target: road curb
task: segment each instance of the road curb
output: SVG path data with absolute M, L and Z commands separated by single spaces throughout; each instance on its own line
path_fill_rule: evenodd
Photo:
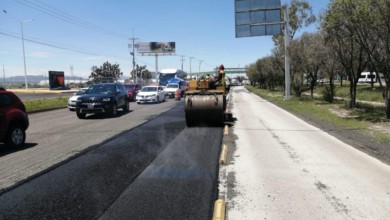
M 228 125 L 225 125 L 224 130 L 224 135 L 228 135 Z
M 225 165 L 227 161 L 227 145 L 223 144 L 220 156 L 220 164 Z
M 214 208 L 213 220 L 224 220 L 225 218 L 225 201 L 221 199 L 219 199 L 215 201 Z

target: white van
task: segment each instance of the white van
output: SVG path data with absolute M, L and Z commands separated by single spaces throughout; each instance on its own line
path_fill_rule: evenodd
M 358 80 L 358 83 L 371 83 L 371 82 L 375 83 L 377 82 L 376 73 L 374 72 L 370 73 L 372 72 L 362 72 Z

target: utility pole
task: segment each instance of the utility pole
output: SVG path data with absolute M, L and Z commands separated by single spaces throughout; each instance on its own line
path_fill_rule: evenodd
M 159 54 L 155 53 L 155 65 L 156 71 L 155 69 L 156 73 L 156 80 L 159 86 L 160 81 L 159 83 L 158 65 L 158 55 Z
M 9 14 L 6 10 L 3 10 L 4 13 L 8 15 L 13 19 L 19 23 L 20 23 L 21 27 L 22 46 L 23 50 L 23 55 L 24 67 L 25 83 L 25 89 L 28 90 L 28 82 L 27 77 L 26 62 L 25 53 L 24 38 L 23 27 L 23 23 L 30 22 L 30 21 L 34 21 L 33 19 L 25 20 L 21 21 L 18 19 Z
M 286 5 L 284 9 L 285 9 L 284 15 L 285 20 L 284 29 L 285 51 L 285 98 L 286 100 L 290 100 L 290 88 L 291 84 L 290 67 L 290 56 L 288 50 L 289 45 L 290 41 L 289 26 L 289 16 L 288 5 Z
M 184 60 L 184 55 L 182 55 L 180 61 L 181 59 L 181 69 L 183 72 L 183 63 L 185 59 Z
M 74 66 L 70 65 L 70 73 L 73 79 L 73 84 L 75 84 L 75 78 L 73 74 L 73 67 Z
M 190 79 L 192 76 L 192 66 L 191 62 L 194 57 L 189 57 L 190 61 Z
M 203 60 L 199 60 L 199 75 L 201 71 L 200 72 L 201 66 L 201 62 L 202 64 Z
M 128 45 L 130 50 L 132 47 L 132 52 L 130 52 L 130 56 L 131 54 L 133 58 L 132 61 L 133 67 L 132 71 L 135 75 L 136 80 L 135 78 L 136 84 L 137 82 L 137 74 L 135 72 L 135 49 L 136 45 L 135 44 L 135 40 L 139 40 L 140 39 L 136 38 L 134 36 L 131 38 L 128 39 L 132 41 L 132 45 L 128 44 L 130 45 Z

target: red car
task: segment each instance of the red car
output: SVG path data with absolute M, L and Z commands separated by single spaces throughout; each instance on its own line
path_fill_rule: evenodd
M 25 106 L 22 102 L 13 92 L 7 91 L 3 88 L 0 87 L 0 142 L 5 143 L 6 147 L 19 147 L 24 145 L 26 137 L 26 131 L 29 126 L 29 121 Z
M 139 84 L 124 84 L 125 89 L 128 91 L 129 100 L 131 101 L 135 101 L 136 100 L 136 96 L 138 92 L 142 89 L 142 86 Z

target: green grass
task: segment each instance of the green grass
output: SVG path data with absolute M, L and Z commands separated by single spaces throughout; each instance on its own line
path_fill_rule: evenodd
M 312 99 L 306 96 L 298 97 L 292 96 L 289 101 L 285 101 L 281 91 L 270 91 L 257 88 L 250 86 L 245 87 L 250 91 L 298 116 L 302 116 L 303 118 L 319 120 L 334 125 L 335 129 L 342 129 L 355 130 L 362 133 L 367 134 L 367 128 L 372 126 L 384 120 L 385 118 L 385 111 L 384 107 L 376 107 L 369 105 L 358 104 L 356 109 L 348 109 L 346 101 L 337 101 L 332 104 L 322 101 L 319 99 Z M 383 143 L 390 143 L 390 135 L 380 131 L 371 131 L 372 140 Z M 347 111 L 350 117 L 342 117 L 330 111 L 330 109 L 336 109 L 336 111 Z
M 23 101 L 23 102 L 26 107 L 27 112 L 29 113 L 37 111 L 45 110 L 49 109 L 65 107 L 67 106 L 68 97 L 59 97 L 57 98 L 48 99 L 32 100 L 27 100 Z
M 357 100 L 367 101 L 380 102 L 384 102 L 384 100 L 382 96 L 382 92 L 379 86 L 375 85 L 372 89 L 370 84 L 359 84 L 358 83 L 356 92 L 357 96 Z M 341 88 L 339 84 L 335 84 L 336 95 L 337 97 L 341 97 L 345 99 L 350 99 L 349 84 L 344 84 Z M 320 94 L 322 94 L 322 90 L 324 89 L 324 86 L 319 86 L 315 89 L 315 93 Z

